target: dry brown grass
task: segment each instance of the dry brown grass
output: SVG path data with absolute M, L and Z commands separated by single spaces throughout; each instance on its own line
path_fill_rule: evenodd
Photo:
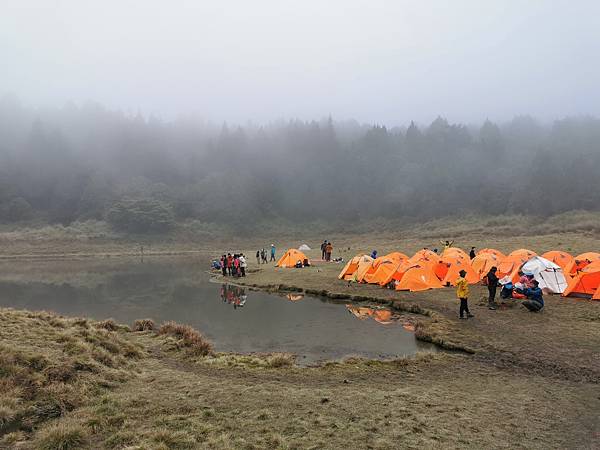
M 158 334 L 172 336 L 180 342 L 181 346 L 185 347 L 190 355 L 197 356 L 207 356 L 213 354 L 213 347 L 211 343 L 203 337 L 201 333 L 200 333 L 189 325 L 184 325 L 169 321 L 161 325 L 158 331 Z
M 155 329 L 155 322 L 151 319 L 139 319 L 134 322 L 133 327 L 133 331 L 139 332 L 146 331 L 154 331 Z

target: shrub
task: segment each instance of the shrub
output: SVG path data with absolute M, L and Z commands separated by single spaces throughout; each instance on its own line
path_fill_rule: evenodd
M 115 331 L 119 328 L 115 321 L 112 319 L 107 319 L 102 321 L 101 321 L 96 324 L 96 328 L 100 328 L 103 329 L 110 331 Z
M 212 344 L 203 337 L 199 332 L 188 325 L 177 324 L 176 322 L 170 321 L 160 325 L 159 334 L 172 336 L 181 341 L 183 346 L 187 347 L 190 353 L 194 355 L 203 356 L 209 355 L 213 353 L 213 349 Z
M 82 447 L 86 442 L 87 438 L 85 430 L 81 426 L 63 423 L 59 423 L 48 427 L 42 430 L 39 434 L 36 448 L 43 450 L 68 450 Z
M 155 328 L 155 324 L 153 320 L 151 319 L 139 319 L 134 322 L 133 326 L 133 330 L 136 331 L 153 331 Z

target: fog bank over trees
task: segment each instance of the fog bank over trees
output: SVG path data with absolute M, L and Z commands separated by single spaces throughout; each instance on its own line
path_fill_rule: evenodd
M 95 103 L 40 110 L 22 106 L 14 97 L 0 99 L 0 222 L 9 223 L 30 221 L 68 224 L 74 221 L 107 220 L 117 229 L 140 232 L 165 231 L 177 221 L 195 220 L 212 223 L 229 223 L 246 229 L 273 219 L 306 223 L 316 220 L 335 222 L 381 218 L 415 221 L 468 213 L 495 214 L 517 213 L 546 216 L 577 209 L 600 210 L 600 120 L 593 117 L 569 117 L 545 125 L 528 116 L 519 116 L 506 123 L 494 123 L 486 120 L 476 126 L 450 123 L 441 116 L 430 124 L 413 124 L 397 128 L 327 118 L 309 122 L 290 120 L 261 125 L 215 125 L 189 118 L 168 121 L 111 111 Z

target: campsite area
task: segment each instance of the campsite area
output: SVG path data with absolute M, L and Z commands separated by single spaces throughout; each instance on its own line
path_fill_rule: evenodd
M 131 331 L 105 323 L 3 309 L 0 340 L 11 375 L 4 382 L 2 421 L 7 424 L 1 441 L 6 448 L 52 448 L 53 443 L 72 440 L 76 445 L 67 448 L 377 448 L 598 448 L 600 440 L 598 383 L 600 379 L 600 302 L 547 296 L 544 313 L 533 314 L 514 304 L 491 311 L 486 308 L 484 286 L 471 286 L 471 309 L 476 317 L 463 322 L 457 319 L 458 306 L 453 287 L 412 293 L 350 283 L 337 279 L 342 263 L 318 263 L 303 269 L 279 269 L 270 264 L 258 266 L 250 260 L 248 277 L 234 281 L 255 289 L 324 296 L 348 303 L 383 302 L 418 317 L 417 337 L 439 344 L 441 351 L 389 361 L 352 359 L 306 367 L 297 366 L 290 355 L 191 354 L 181 336 L 145 331 Z M 488 229 L 484 232 L 454 229 L 456 247 L 493 247 L 506 252 L 523 246 L 538 252 L 561 248 L 574 254 L 600 248 L 600 237 L 593 232 L 523 234 Z M 334 256 L 349 257 L 377 249 L 381 254 L 398 249 L 410 253 L 445 238 L 438 228 L 392 233 L 328 236 L 334 244 Z M 297 238 L 285 237 L 275 240 L 279 249 L 312 243 L 310 235 Z M 259 243 L 248 240 L 235 245 L 249 255 Z M 307 256 L 318 260 L 319 249 L 312 249 Z M 107 248 L 124 248 L 124 243 L 112 243 Z M 187 248 L 179 242 L 170 249 Z M 23 392 L 30 392 L 23 403 Z

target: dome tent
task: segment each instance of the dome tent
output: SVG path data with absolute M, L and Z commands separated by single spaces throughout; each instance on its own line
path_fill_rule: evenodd
M 276 265 L 276 267 L 291 268 L 295 267 L 295 266 L 298 261 L 303 262 L 308 259 L 305 254 L 298 250 L 294 249 L 289 249 L 279 260 Z
M 557 264 L 543 257 L 535 256 L 528 261 L 522 266 L 521 270 L 526 273 L 532 273 L 535 280 L 537 280 L 541 289 L 551 293 L 563 293 L 567 286 L 567 281 L 561 267 Z
M 303 251 L 308 251 L 312 249 L 306 244 L 302 244 L 298 249 L 298 250 Z

